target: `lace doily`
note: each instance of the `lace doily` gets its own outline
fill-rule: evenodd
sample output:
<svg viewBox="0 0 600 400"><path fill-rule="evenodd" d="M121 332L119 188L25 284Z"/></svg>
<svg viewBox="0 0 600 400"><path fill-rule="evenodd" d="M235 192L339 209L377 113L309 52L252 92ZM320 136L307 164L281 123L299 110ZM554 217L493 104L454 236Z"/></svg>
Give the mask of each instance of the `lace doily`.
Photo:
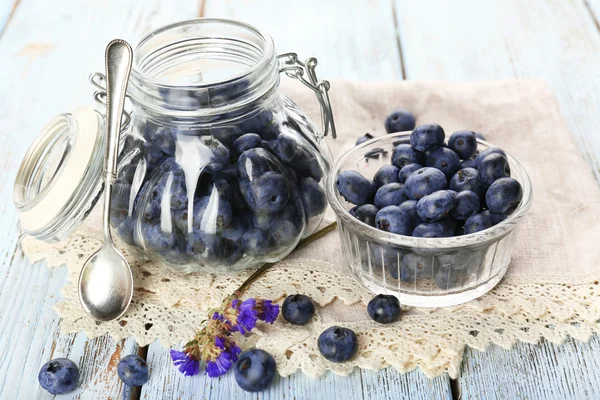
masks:
<svg viewBox="0 0 600 400"><path fill-rule="evenodd" d="M380 325L370 320L366 312L366 304L373 296L350 276L343 266L309 258L308 254L318 254L319 241L274 266L250 287L245 296L267 298L281 302L288 294L302 293L311 297L318 306L317 315L311 323L302 327L292 326L280 317L273 325L261 324L252 336L237 339L242 347L255 346L269 351L276 359L280 375L287 376L299 370L312 377L317 377L330 370L338 374L349 374L354 368L379 369L391 366L403 373L419 367L430 377L448 372L451 377L457 377L465 345L483 351L492 343L509 349L518 340L532 344L543 338L555 343L563 342L569 336L586 342L594 332L600 331L600 292L597 281L581 285L502 283L480 299L456 307L435 309L405 308L401 322L389 325ZM108 323L97 323L87 316L79 305L76 282L84 259L101 245L99 232L83 227L66 241L58 244L49 244L26 238L22 244L24 252L32 262L46 259L49 268L66 264L69 280L62 292L62 301L54 307L62 319L61 328L64 333L83 331L91 338L109 333L116 341L132 335L142 347L158 339L163 346L172 346L191 338L210 308L216 306L240 284L251 272L245 272L237 276L217 276L201 274L178 275L166 267L139 259L124 248L124 252L133 270L135 290L131 307L120 320ZM359 353L352 361L339 364L329 362L319 354L316 344L318 335L328 327L337 324L352 328L359 336Z"/></svg>

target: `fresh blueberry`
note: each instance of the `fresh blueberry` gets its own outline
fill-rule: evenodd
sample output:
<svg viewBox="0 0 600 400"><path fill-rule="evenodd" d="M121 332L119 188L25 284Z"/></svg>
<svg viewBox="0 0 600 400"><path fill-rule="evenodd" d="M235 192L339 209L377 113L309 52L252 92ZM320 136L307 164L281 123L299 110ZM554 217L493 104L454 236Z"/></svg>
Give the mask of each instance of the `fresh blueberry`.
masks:
<svg viewBox="0 0 600 400"><path fill-rule="evenodd" d="M491 220L493 225L495 225L501 222L507 218L508 216L505 214L501 214L493 213L489 210L485 210L480 213L483 215L490 218Z"/></svg>
<svg viewBox="0 0 600 400"><path fill-rule="evenodd" d="M502 155L506 158L506 154L502 149L495 147L490 147L480 152L475 159L478 167L480 166L482 160L486 157L491 154L498 154Z"/></svg>
<svg viewBox="0 0 600 400"><path fill-rule="evenodd" d="M221 235L222 237L230 240L235 241L241 240L244 234L249 227L242 219L235 215L232 219L230 226L222 230Z"/></svg>
<svg viewBox="0 0 600 400"><path fill-rule="evenodd" d="M452 216L458 220L465 220L471 215L479 212L480 208L480 200L479 196L475 193L471 191L462 191L456 195L456 207L452 212Z"/></svg>
<svg viewBox="0 0 600 400"><path fill-rule="evenodd" d="M187 264L191 260L186 252L186 246L184 238L178 230L174 227L163 229L159 223L149 223L141 222L141 237L138 237L134 230L134 240L137 245L148 251L154 252L161 256L166 262L177 265Z"/></svg>
<svg viewBox="0 0 600 400"><path fill-rule="evenodd" d="M290 221L284 220L272 226L269 232L270 237L278 248L286 248L294 244L299 238L301 234L301 228L297 227L295 224Z"/></svg>
<svg viewBox="0 0 600 400"><path fill-rule="evenodd" d="M357 146L365 142L374 138L374 136L369 133L364 133L366 134L362 136L357 139L355 145Z"/></svg>
<svg viewBox="0 0 600 400"><path fill-rule="evenodd" d="M498 153L494 153L486 156L480 161L478 169L478 174L480 182L488 187L496 180L505 177L510 177L510 167L506 157Z"/></svg>
<svg viewBox="0 0 600 400"><path fill-rule="evenodd" d="M300 179L300 194L301 194L305 212L308 218L320 215L325 209L327 205L327 201L323 190L317 181L310 177Z"/></svg>
<svg viewBox="0 0 600 400"><path fill-rule="evenodd" d="M307 148L303 147L298 143L295 151L295 155L290 164L293 169L301 176L311 177L320 182L324 174L323 168L316 154Z"/></svg>
<svg viewBox="0 0 600 400"><path fill-rule="evenodd" d="M290 164L295 157L296 151L299 145L298 141L290 136L286 135L280 135L275 139L267 142L263 144L285 164Z"/></svg>
<svg viewBox="0 0 600 400"><path fill-rule="evenodd" d="M235 140L233 144L231 149L231 153L234 157L238 157L245 151L254 148L260 147L262 139L258 134L252 133L246 133Z"/></svg>
<svg viewBox="0 0 600 400"><path fill-rule="evenodd" d="M469 277L467 273L466 269L459 269L439 267L435 272L433 276L433 281L435 285L439 288L443 290L452 290L460 287L465 284Z"/></svg>
<svg viewBox="0 0 600 400"><path fill-rule="evenodd" d="M436 168L443 172L449 180L454 174L454 173L460 169L460 160L457 154L452 150L448 148L444 147L440 147L426 152L426 166Z"/></svg>
<svg viewBox="0 0 600 400"><path fill-rule="evenodd" d="M294 225L301 226L304 220L304 209L300 199L294 198L284 209L278 212L270 213L254 213L253 218L253 226L262 230L268 230L283 221L290 221L294 223Z"/></svg>
<svg viewBox="0 0 600 400"><path fill-rule="evenodd" d="M240 355L237 362L234 367L234 374L237 384L244 390L250 392L259 392L268 388L273 381L277 373L275 360L270 354L263 350L259 349L253 349L245 352Z"/></svg>
<svg viewBox="0 0 600 400"><path fill-rule="evenodd" d="M187 235L187 239L186 250L194 259L202 264L215 264L220 262L225 259L232 246L233 242L224 239L218 235L201 231L196 231Z"/></svg>
<svg viewBox="0 0 600 400"><path fill-rule="evenodd" d="M454 151L461 159L468 159L474 155L477 149L477 139L475 133L471 131L464 130L460 130L453 133L450 137L448 143L448 147Z"/></svg>
<svg viewBox="0 0 600 400"><path fill-rule="evenodd" d="M401 132L406 131L412 131L415 127L415 118L413 114L409 111L405 109L398 109L393 112L389 114L385 121L385 128L387 133Z"/></svg>
<svg viewBox="0 0 600 400"><path fill-rule="evenodd" d="M464 230L464 234L469 234L481 231L491 227L493 224L491 219L488 215L484 215L481 213L477 213L472 215L465 221Z"/></svg>
<svg viewBox="0 0 600 400"><path fill-rule="evenodd" d="M425 160L425 155L421 152L414 149L411 145L405 144L400 144L394 148L392 155L391 162L393 165L400 169L409 164L415 163L423 165Z"/></svg>
<svg viewBox="0 0 600 400"><path fill-rule="evenodd" d="M451 226L443 222L433 222L431 223L422 223L416 226L412 233L412 237L435 238L450 237L454 235L454 231Z"/></svg>
<svg viewBox="0 0 600 400"><path fill-rule="evenodd" d="M262 110L249 118L245 118L239 125L240 129L245 133L252 132L258 133L263 139L268 140L275 139L279 134L279 125L276 114L275 116L271 110Z"/></svg>
<svg viewBox="0 0 600 400"><path fill-rule="evenodd" d="M443 172L435 168L425 167L412 173L407 179L405 183L404 190L405 195L410 199L414 200L418 200L427 195L437 191L447 189L447 179Z"/></svg>
<svg viewBox="0 0 600 400"><path fill-rule="evenodd" d="M488 208L492 213L501 214L510 214L517 208L521 201L523 196L523 190L521 184L513 178L500 178L492 183L486 193L486 203Z"/></svg>
<svg viewBox="0 0 600 400"><path fill-rule="evenodd" d="M411 253L407 253L402 257L401 272L401 280L405 281L418 280L426 278L430 278L433 272L433 260L431 256L424 256Z"/></svg>
<svg viewBox="0 0 600 400"><path fill-rule="evenodd" d="M445 137L445 133L442 127L436 124L424 124L416 127L410 135L410 139L412 147L417 150L423 152L429 151L440 147L444 143Z"/></svg>
<svg viewBox="0 0 600 400"><path fill-rule="evenodd" d="M341 196L347 201L358 206L369 203L372 203L376 192L377 188L374 182L367 179L359 173L355 171L349 170L341 173L336 180L336 186Z"/></svg>
<svg viewBox="0 0 600 400"><path fill-rule="evenodd" d="M379 294L370 301L367 306L367 311L370 317L376 322L383 324L393 323L399 320L401 310L399 301L395 296L389 295Z"/></svg>
<svg viewBox="0 0 600 400"><path fill-rule="evenodd" d="M424 167L420 164L416 163L412 163L404 166L400 171L398 175L398 181L401 183L405 183L405 182L412 173Z"/></svg>
<svg viewBox="0 0 600 400"><path fill-rule="evenodd" d="M230 154L229 149L213 136L209 135L204 136L200 136L200 141L202 144L210 149L212 153L210 158L210 162L213 163L224 165L228 163Z"/></svg>
<svg viewBox="0 0 600 400"><path fill-rule="evenodd" d="M233 218L232 213L232 209L229 203L223 198L217 195L198 197L194 202L193 213L193 217L191 222L192 230L201 230L208 233L217 233L230 226ZM182 232L186 232L190 231L190 220L187 209L175 211L174 220L175 224Z"/></svg>
<svg viewBox="0 0 600 400"><path fill-rule="evenodd" d="M308 296L300 294L287 296L282 305L282 315L287 321L295 325L305 325L313 318L315 311L315 306Z"/></svg>
<svg viewBox="0 0 600 400"><path fill-rule="evenodd" d="M477 169L472 168L464 168L455 173L449 181L449 188L458 192L465 191L470 191L474 192L481 198L483 198L485 193L485 189L479 178Z"/></svg>
<svg viewBox="0 0 600 400"><path fill-rule="evenodd" d="M133 386L143 386L149 379L149 372L148 367L145 361L137 355L127 355L118 362L118 374L120 378L126 385Z"/></svg>
<svg viewBox="0 0 600 400"><path fill-rule="evenodd" d="M218 125L210 128L209 134L220 142L225 146L229 148L232 146L236 139L243 135L245 132L242 131L239 126L235 125Z"/></svg>
<svg viewBox="0 0 600 400"><path fill-rule="evenodd" d="M38 374L38 380L43 389L54 395L69 393L77 388L80 374L77 365L72 361L65 358L58 358L50 361L43 365Z"/></svg>
<svg viewBox="0 0 600 400"><path fill-rule="evenodd" d="M373 179L378 188L389 183L399 182L399 175L400 169L399 169L393 165L384 165L377 171Z"/></svg>
<svg viewBox="0 0 600 400"><path fill-rule="evenodd" d="M347 328L336 326L332 326L321 333L318 339L318 348L321 354L328 360L334 362L344 362L350 360L356 353L358 349L358 339L355 333L351 330Z"/></svg>
<svg viewBox="0 0 600 400"><path fill-rule="evenodd" d="M392 233L408 236L410 236L412 229L412 222L410 216L404 211L400 207L392 205L383 208L378 211L375 221L375 225L378 229Z"/></svg>
<svg viewBox="0 0 600 400"><path fill-rule="evenodd" d="M399 206L402 211L406 212L409 216L414 225L416 225L422 222L423 222L419 217L417 213L417 207L418 201L416 200L407 200L402 202Z"/></svg>
<svg viewBox="0 0 600 400"><path fill-rule="evenodd" d="M242 245L246 252L251 255L264 255L270 251L272 244L272 239L266 232L259 229L251 229L244 233L242 237Z"/></svg>
<svg viewBox="0 0 600 400"><path fill-rule="evenodd" d="M237 162L237 167L240 180L252 180L272 170L273 170L272 155L264 149L260 148L252 148L254 149L247 150L241 154Z"/></svg>
<svg viewBox="0 0 600 400"><path fill-rule="evenodd" d="M264 174L250 182L244 181L240 181L240 187L249 207L256 212L276 212L284 208L287 204L292 192L292 187L288 179L285 175L272 171Z"/></svg>
<svg viewBox="0 0 600 400"><path fill-rule="evenodd" d="M375 270L384 267L389 271L396 270L396 276L397 272L398 261L402 256L396 249L391 247L377 244L369 243L368 247L370 251L368 254L363 255L364 262L371 265Z"/></svg>
<svg viewBox="0 0 600 400"><path fill-rule="evenodd" d="M374 198L374 203L376 207L380 209L388 206L395 205L399 205L404 199L404 191L403 184L397 183L390 183L380 187L377 191Z"/></svg>
<svg viewBox="0 0 600 400"><path fill-rule="evenodd" d="M357 208L355 212L355 218L366 224L371 226L375 226L375 221L376 215L379 210L376 206L370 204L366 204Z"/></svg>
<svg viewBox="0 0 600 400"><path fill-rule="evenodd" d="M405 144L410 145L410 135L408 135L395 140L395 141L392 142L392 146L395 147L401 144Z"/></svg>
<svg viewBox="0 0 600 400"><path fill-rule="evenodd" d="M348 209L349 214L356 218L356 212L360 206L356 206L352 207L349 211Z"/></svg>
<svg viewBox="0 0 600 400"><path fill-rule="evenodd" d="M417 207L417 213L420 219L426 222L435 222L447 217L457 204L455 198L448 190L441 190L422 197L418 202Z"/></svg>
<svg viewBox="0 0 600 400"><path fill-rule="evenodd" d="M461 169L470 168L477 169L477 163L475 159L474 158L470 158L468 159L462 160L460 164L462 166L460 167Z"/></svg>

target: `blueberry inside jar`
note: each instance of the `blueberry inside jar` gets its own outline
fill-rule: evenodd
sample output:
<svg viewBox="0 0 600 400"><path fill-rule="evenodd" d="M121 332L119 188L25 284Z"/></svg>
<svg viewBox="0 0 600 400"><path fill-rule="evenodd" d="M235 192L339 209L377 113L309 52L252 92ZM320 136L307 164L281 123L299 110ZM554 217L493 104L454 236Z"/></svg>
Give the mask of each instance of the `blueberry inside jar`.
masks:
<svg viewBox="0 0 600 400"><path fill-rule="evenodd" d="M326 205L324 178L331 164L331 156L324 143L324 135L296 105L279 91L280 61L275 52L272 39L262 31L240 22L214 19L198 19L167 26L144 37L136 47L128 92L133 104L133 130L125 140L120 154L121 160L131 160L119 171L111 206L111 223L121 239L139 248L153 260L165 263L183 272L202 271L217 273L231 273L266 262L277 261L292 251L300 239L312 233L322 220Z"/></svg>

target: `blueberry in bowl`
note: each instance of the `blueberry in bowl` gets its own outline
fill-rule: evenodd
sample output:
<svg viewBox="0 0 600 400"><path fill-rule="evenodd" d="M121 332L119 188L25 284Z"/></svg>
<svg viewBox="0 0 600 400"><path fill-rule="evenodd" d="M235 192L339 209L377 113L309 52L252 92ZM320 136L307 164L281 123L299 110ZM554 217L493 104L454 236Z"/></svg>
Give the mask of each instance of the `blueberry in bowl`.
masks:
<svg viewBox="0 0 600 400"><path fill-rule="evenodd" d="M400 132L376 138L350 150L340 157L332 167L326 185L327 198L337 218L344 257L354 277L375 293L396 296L404 305L434 307L455 305L477 298L495 286L505 274L517 239L518 229L532 202L532 185L524 168L507 150L494 147L470 130L447 132L440 125L431 123L418 126L411 132ZM369 154L376 149L380 152L377 162L369 162Z"/></svg>

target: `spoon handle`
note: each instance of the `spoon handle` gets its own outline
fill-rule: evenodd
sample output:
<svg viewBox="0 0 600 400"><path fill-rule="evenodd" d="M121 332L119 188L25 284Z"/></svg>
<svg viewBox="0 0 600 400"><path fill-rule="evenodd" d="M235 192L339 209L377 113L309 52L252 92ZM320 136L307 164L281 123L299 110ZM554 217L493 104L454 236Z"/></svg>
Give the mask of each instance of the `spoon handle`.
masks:
<svg viewBox="0 0 600 400"><path fill-rule="evenodd" d="M112 185L117 178L116 172L119 144L120 129L125 97L132 61L132 50L130 46L126 41L119 39L115 39L110 42L106 49L105 55L107 83L106 116L106 143L104 165L104 180L105 184L104 193L103 230L106 241L111 238L109 221L110 207L110 203L112 192Z"/></svg>

